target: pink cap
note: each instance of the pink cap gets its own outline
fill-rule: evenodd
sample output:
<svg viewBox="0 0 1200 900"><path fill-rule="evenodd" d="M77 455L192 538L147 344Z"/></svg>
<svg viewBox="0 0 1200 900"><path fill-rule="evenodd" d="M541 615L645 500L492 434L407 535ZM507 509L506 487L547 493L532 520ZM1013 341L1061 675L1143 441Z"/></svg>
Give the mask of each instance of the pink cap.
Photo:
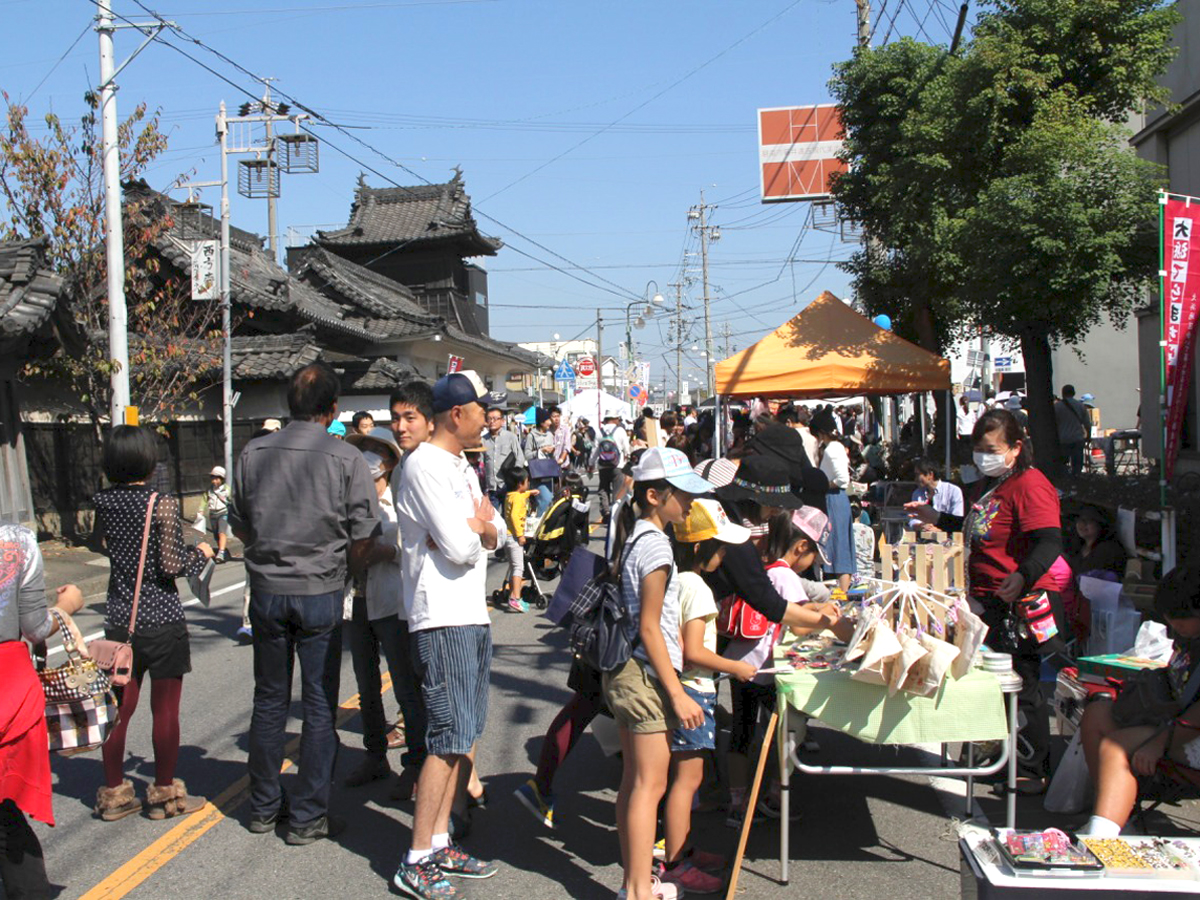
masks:
<svg viewBox="0 0 1200 900"><path fill-rule="evenodd" d="M830 561L825 552L823 545L830 532L829 520L825 514L814 506L803 506L792 513L792 524L813 541L817 547L820 558L823 564L828 566Z"/></svg>

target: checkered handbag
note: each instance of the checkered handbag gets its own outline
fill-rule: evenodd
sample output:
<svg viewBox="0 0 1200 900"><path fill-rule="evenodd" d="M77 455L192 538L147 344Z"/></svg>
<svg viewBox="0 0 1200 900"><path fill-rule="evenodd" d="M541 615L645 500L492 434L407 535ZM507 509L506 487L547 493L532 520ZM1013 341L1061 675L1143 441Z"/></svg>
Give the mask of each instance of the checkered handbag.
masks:
<svg viewBox="0 0 1200 900"><path fill-rule="evenodd" d="M79 648L75 626L59 610L52 608L51 612L58 620L68 661L62 666L47 669L44 656L39 656L37 669L46 699L45 713L51 751L94 749L102 744L117 721L117 699L113 690L109 673L98 667L95 661L82 655Z"/></svg>

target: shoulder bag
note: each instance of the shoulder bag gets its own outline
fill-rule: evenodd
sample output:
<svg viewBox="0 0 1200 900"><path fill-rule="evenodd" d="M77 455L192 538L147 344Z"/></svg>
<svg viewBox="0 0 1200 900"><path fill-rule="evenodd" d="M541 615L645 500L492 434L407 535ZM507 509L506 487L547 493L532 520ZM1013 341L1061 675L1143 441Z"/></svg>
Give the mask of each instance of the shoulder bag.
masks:
<svg viewBox="0 0 1200 900"><path fill-rule="evenodd" d="M56 608L51 608L50 612L58 622L67 658L65 665L52 668L46 668L45 644L40 644L35 653L36 669L45 697L45 711L50 751L83 751L99 747L106 739L117 719L117 701L109 673L81 651L82 639L72 621Z"/></svg>
<svg viewBox="0 0 1200 900"><path fill-rule="evenodd" d="M158 495L153 491L148 502L140 554L131 609L130 621L126 641L99 640L91 642L88 646L88 651L99 667L110 674L113 686L120 687L128 683L133 675L133 656L132 639L135 628L138 606L143 579L153 513Z"/></svg>
<svg viewBox="0 0 1200 900"><path fill-rule="evenodd" d="M1183 712L1195 701L1200 684L1200 664L1197 664L1185 685L1179 699L1174 698L1171 690L1167 668L1144 670L1125 680L1121 691L1113 702L1112 717L1120 727L1130 727L1142 725L1160 726Z"/></svg>

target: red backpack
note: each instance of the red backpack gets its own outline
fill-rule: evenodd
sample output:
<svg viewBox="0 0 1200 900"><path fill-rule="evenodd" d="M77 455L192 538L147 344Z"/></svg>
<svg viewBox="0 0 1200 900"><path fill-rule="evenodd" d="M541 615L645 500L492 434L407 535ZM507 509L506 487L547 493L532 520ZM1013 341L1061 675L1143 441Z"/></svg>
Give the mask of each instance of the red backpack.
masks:
<svg viewBox="0 0 1200 900"><path fill-rule="evenodd" d="M779 627L738 595L729 595L721 600L716 625L719 634L723 636L757 641ZM780 559L766 566L767 570L788 565Z"/></svg>

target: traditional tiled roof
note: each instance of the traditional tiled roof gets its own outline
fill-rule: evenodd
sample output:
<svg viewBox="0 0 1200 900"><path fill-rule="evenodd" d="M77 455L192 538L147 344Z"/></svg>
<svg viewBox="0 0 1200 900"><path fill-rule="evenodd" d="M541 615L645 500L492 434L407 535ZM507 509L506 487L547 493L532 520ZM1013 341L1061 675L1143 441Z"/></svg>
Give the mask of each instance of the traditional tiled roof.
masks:
<svg viewBox="0 0 1200 900"><path fill-rule="evenodd" d="M288 378L298 369L321 358L321 351L309 334L278 335L234 336L231 340L231 358L233 377L240 380L280 380Z"/></svg>
<svg viewBox="0 0 1200 900"><path fill-rule="evenodd" d="M347 318L361 320L366 328L381 337L403 337L434 333L440 330L443 318L420 307L411 290L401 283L341 257L317 245L311 245L298 254L299 261L292 271L293 276L309 287L322 292L330 301L351 308Z"/></svg>
<svg viewBox="0 0 1200 900"><path fill-rule="evenodd" d="M46 238L36 240L0 242L0 349L9 352L22 340L32 336L48 322L58 303L62 292L62 282L44 263Z"/></svg>
<svg viewBox="0 0 1200 900"><path fill-rule="evenodd" d="M378 358L372 361L364 373L351 381L347 389L357 391L374 391L389 392L420 375L414 367L385 358Z"/></svg>
<svg viewBox="0 0 1200 900"><path fill-rule="evenodd" d="M481 234L471 212L470 199L465 190L460 170L445 184L389 188L369 188L360 176L347 227L335 231L318 232L317 243L341 247L436 242L452 242L464 256L494 255L502 245L501 240Z"/></svg>
<svg viewBox="0 0 1200 900"><path fill-rule="evenodd" d="M544 365L544 357L540 354L529 351L516 344L496 340L489 337L471 334L453 325L447 325L445 331L448 338L466 345L476 347L487 352L508 357L524 365L534 368Z"/></svg>

